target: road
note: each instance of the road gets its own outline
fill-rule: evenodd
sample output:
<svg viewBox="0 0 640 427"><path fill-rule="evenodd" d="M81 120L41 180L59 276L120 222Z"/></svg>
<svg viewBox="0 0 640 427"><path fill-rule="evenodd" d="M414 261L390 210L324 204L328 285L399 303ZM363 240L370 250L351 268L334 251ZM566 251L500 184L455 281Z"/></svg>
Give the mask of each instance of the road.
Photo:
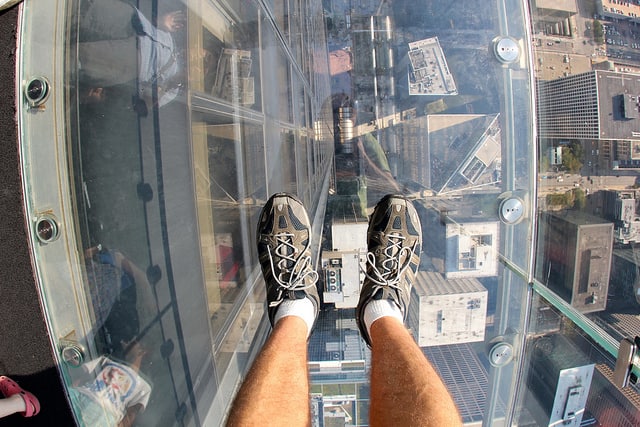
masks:
<svg viewBox="0 0 640 427"><path fill-rule="evenodd" d="M621 190L628 189L635 184L636 176L609 175L603 176L583 176L576 174L564 174L550 173L539 175L539 195L565 192L575 188L581 188L591 194L601 190Z"/></svg>

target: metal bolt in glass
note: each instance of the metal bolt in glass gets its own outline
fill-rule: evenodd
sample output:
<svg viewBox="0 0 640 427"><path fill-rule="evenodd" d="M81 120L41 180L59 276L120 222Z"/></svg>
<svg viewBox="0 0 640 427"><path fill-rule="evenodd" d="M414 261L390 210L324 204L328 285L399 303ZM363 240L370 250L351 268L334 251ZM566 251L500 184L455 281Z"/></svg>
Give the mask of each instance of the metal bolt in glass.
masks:
<svg viewBox="0 0 640 427"><path fill-rule="evenodd" d="M82 348L78 345L68 345L63 347L61 351L62 360L69 366L74 367L79 367L84 361L84 352Z"/></svg>
<svg viewBox="0 0 640 427"><path fill-rule="evenodd" d="M59 228L56 220L53 216L48 214L45 214L38 217L35 222L35 226L34 226L37 239L42 243L46 244L55 241L59 236Z"/></svg>
<svg viewBox="0 0 640 427"><path fill-rule="evenodd" d="M508 64L513 63L518 61L520 56L520 47L517 41L510 37L499 37L494 40L494 52L496 56L499 61Z"/></svg>
<svg viewBox="0 0 640 427"><path fill-rule="evenodd" d="M502 202L500 206L499 213L501 219L504 223L511 224L515 224L519 222L524 216L524 204L520 198L516 197L510 197Z"/></svg>
<svg viewBox="0 0 640 427"><path fill-rule="evenodd" d="M25 96L28 102L31 107L36 107L41 105L45 102L48 97L50 90L49 84L47 80L43 77L35 77L28 81L25 86Z"/></svg>
<svg viewBox="0 0 640 427"><path fill-rule="evenodd" d="M489 359L492 366L496 367L500 367L505 365L510 362L513 358L513 347L511 344L504 342L500 342L492 347L489 353Z"/></svg>

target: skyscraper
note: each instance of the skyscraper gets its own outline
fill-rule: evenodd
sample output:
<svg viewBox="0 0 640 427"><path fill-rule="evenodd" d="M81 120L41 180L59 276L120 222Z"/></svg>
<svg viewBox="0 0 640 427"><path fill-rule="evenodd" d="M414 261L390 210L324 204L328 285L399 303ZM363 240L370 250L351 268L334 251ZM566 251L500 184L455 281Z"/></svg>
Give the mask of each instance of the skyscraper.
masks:
<svg viewBox="0 0 640 427"><path fill-rule="evenodd" d="M560 296L583 313L587 313L605 310L607 299L613 243L613 223L578 211L567 211L560 213L544 212L540 218L545 241L544 247L540 249L536 274L541 281L545 283Z"/></svg>
<svg viewBox="0 0 640 427"><path fill-rule="evenodd" d="M537 85L538 94L537 99L539 137L545 139L557 139L628 140L640 140L640 76L600 70L594 70L582 74L572 75L549 81L538 80Z"/></svg>

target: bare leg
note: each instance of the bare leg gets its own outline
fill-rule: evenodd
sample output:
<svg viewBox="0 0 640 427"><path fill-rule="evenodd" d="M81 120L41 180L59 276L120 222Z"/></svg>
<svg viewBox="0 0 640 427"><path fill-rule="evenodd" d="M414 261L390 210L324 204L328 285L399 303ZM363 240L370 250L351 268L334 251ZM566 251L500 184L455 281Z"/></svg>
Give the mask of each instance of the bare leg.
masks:
<svg viewBox="0 0 640 427"><path fill-rule="evenodd" d="M0 418L1 418L20 412L25 412L26 406L24 399L22 398L20 394L15 394L7 398L0 399Z"/></svg>
<svg viewBox="0 0 640 427"><path fill-rule="evenodd" d="M309 381L307 367L307 325L301 318L294 316L287 316L277 322L271 334L246 377L235 399L227 422L227 426L255 426L274 425L292 427L310 425Z"/></svg>
<svg viewBox="0 0 640 427"><path fill-rule="evenodd" d="M372 356L370 426L461 426L461 420L457 409L448 391L439 376L401 322L391 317L382 317L371 325Z"/></svg>

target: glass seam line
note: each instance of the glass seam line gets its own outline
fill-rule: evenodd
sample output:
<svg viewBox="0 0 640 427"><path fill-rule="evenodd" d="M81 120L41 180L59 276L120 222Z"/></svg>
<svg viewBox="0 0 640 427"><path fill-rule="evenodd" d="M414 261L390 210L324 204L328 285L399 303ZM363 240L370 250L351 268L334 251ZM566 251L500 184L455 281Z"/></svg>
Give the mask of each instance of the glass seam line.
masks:
<svg viewBox="0 0 640 427"><path fill-rule="evenodd" d="M538 281L534 279L532 283L534 291L540 295L561 311L561 313L573 322L593 340L614 357L618 356L619 344L600 327L593 322L584 315L579 312L545 286ZM640 356L636 353L633 359L633 365L632 372L636 375L640 377Z"/></svg>
<svg viewBox="0 0 640 427"><path fill-rule="evenodd" d="M181 365L184 371L188 397L192 412L193 420L197 427L201 425L196 396L194 392L192 373L187 354L184 331L182 327L182 321L178 303L172 260L171 247L169 242L167 212L165 201L163 167L161 134L160 133L160 117L158 103L158 81L153 81L151 95L152 93L153 111L152 115L153 125L153 142L155 146L155 165L157 173L156 183L158 194L158 207L161 231L163 259L165 264L166 279L170 296L178 344L180 351ZM152 16L156 21L158 16L157 3L152 4Z"/></svg>
<svg viewBox="0 0 640 427"><path fill-rule="evenodd" d="M189 104L194 111L203 114L221 114L227 116L237 116L248 122L255 124L262 124L265 118L264 113L253 110L239 105L234 105L232 109L228 104L221 101L201 91L190 90L190 99Z"/></svg>
<svg viewBox="0 0 640 427"><path fill-rule="evenodd" d="M529 320L531 316L532 298L533 294L531 284L534 272L537 229L537 172L538 168L537 159L538 143L537 145L536 100L535 95L536 91L535 78L531 67L528 73L530 90L529 109L532 113L530 133L531 138L530 145L534 155L530 157L529 167L534 179L529 181L530 202L528 211L530 219L528 250L529 254L525 271L511 261L504 254L499 254L500 261L511 271L527 283L526 296L521 336L519 342L519 348L523 353L518 359L517 365L514 369L515 381L514 387L515 395L512 399L512 407L505 412L507 426L513 424L517 403L520 398L523 376L525 369L524 362L524 350L528 334ZM518 5L523 14L524 33L525 47L529 67L534 56L530 38L532 33L532 23L528 0L519 0ZM507 13L508 3L504 0L498 2L499 18L499 29L503 35L507 35L509 31L509 21ZM515 178L507 176L506 178L514 181L508 181L507 185L514 183ZM510 84L512 78L512 74L508 74ZM512 107L513 99L507 99ZM511 107L510 113L513 120L513 111ZM514 137L511 142L517 143ZM506 188L512 191L516 188ZM515 147L510 148L515 151Z"/></svg>

